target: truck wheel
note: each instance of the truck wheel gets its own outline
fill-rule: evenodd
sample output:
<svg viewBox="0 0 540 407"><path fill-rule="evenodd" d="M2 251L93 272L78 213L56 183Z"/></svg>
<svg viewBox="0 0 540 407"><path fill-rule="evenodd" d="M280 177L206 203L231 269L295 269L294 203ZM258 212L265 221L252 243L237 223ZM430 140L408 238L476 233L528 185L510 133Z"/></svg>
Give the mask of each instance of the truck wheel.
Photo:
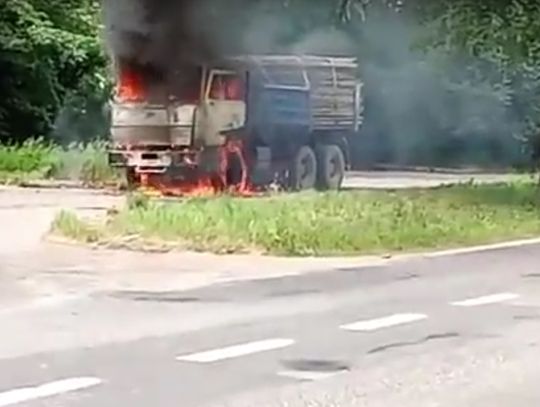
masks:
<svg viewBox="0 0 540 407"><path fill-rule="evenodd" d="M292 190L303 190L312 189L315 187L317 178L317 162L315 154L312 148L308 146L303 146L298 151L291 165L289 176L289 185Z"/></svg>
<svg viewBox="0 0 540 407"><path fill-rule="evenodd" d="M140 185L140 179L134 168L128 167L125 171L125 176L126 186L129 191L131 191L137 189Z"/></svg>
<svg viewBox="0 0 540 407"><path fill-rule="evenodd" d="M226 173L226 187L233 186L237 186L241 185L243 178L243 172L242 163L240 159L237 155L230 154L228 158L228 165Z"/></svg>
<svg viewBox="0 0 540 407"><path fill-rule="evenodd" d="M318 169L317 183L318 189L329 190L338 190L341 188L345 175L345 159L342 150L336 145L321 145L317 147L317 156L319 171Z"/></svg>

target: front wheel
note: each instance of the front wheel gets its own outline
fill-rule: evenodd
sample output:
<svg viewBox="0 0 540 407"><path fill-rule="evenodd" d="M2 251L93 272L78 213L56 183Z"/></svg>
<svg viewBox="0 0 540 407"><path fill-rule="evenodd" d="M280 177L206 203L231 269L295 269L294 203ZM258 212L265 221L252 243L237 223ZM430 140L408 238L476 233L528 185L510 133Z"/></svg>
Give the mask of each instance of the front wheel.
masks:
<svg viewBox="0 0 540 407"><path fill-rule="evenodd" d="M125 181L125 185L127 190L130 191L136 190L140 185L140 177L137 173L135 169L136 168L129 167L125 169L124 177Z"/></svg>
<svg viewBox="0 0 540 407"><path fill-rule="evenodd" d="M289 185L291 189L296 191L312 189L315 187L317 178L317 161L316 156L312 148L308 146L304 146L299 149L292 162L289 174Z"/></svg>
<svg viewBox="0 0 540 407"><path fill-rule="evenodd" d="M345 166L346 168L345 158L341 148L336 145L321 145L317 147L317 158L319 166L317 177L317 185L319 189L326 190L339 190L342 186L345 175Z"/></svg>

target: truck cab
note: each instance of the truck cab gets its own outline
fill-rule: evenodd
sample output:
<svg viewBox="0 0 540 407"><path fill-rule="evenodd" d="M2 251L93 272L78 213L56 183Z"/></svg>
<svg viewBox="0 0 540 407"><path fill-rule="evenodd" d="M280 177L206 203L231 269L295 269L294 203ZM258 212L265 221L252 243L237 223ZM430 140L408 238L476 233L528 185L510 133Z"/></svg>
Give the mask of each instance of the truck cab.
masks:
<svg viewBox="0 0 540 407"><path fill-rule="evenodd" d="M112 166L127 168L136 173L164 173L173 165L194 165L205 148L217 147L224 143L222 132L231 131L244 127L246 116L245 82L239 74L233 71L206 67L191 68L189 75L183 76L172 75L167 78L149 75L145 69L121 68L118 71L118 84L112 106L112 123L111 134L112 148L108 155Z"/></svg>

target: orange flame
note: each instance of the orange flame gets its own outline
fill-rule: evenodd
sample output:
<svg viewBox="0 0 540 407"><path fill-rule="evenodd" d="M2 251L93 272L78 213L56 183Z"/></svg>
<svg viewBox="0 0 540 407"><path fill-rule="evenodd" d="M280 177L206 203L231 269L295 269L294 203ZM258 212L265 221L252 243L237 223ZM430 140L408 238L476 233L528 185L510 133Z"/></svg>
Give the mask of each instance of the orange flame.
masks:
<svg viewBox="0 0 540 407"><path fill-rule="evenodd" d="M221 148L219 156L220 157L219 172L214 174L202 174L197 178L193 180L171 181L158 174L146 174L141 177L141 184L143 190L152 195L174 197L209 197L227 193L236 196L248 197L257 195L255 188L250 184L248 173L249 170L245 156L242 142L238 141L229 141ZM226 176L229 165L229 157L232 155L237 155L241 166L241 179L239 183L232 185L228 185Z"/></svg>
<svg viewBox="0 0 540 407"><path fill-rule="evenodd" d="M217 195L220 191L219 187L209 176L204 176L192 181L166 181L164 177L157 175L152 175L142 180L142 187L144 191L151 195L175 197L204 197Z"/></svg>
<svg viewBox="0 0 540 407"><path fill-rule="evenodd" d="M143 80L142 75L141 75L130 68L123 67L120 73L118 88L118 96L122 101L127 102L139 102L145 99L145 92Z"/></svg>
<svg viewBox="0 0 540 407"><path fill-rule="evenodd" d="M256 190L251 187L242 188L237 185L228 187L223 185L219 177L204 175L193 181L171 182L166 182L162 176L154 176L148 177L146 182L143 181L142 187L142 191L150 195L161 197L210 197L225 194L229 194L235 196L249 197L257 194Z"/></svg>

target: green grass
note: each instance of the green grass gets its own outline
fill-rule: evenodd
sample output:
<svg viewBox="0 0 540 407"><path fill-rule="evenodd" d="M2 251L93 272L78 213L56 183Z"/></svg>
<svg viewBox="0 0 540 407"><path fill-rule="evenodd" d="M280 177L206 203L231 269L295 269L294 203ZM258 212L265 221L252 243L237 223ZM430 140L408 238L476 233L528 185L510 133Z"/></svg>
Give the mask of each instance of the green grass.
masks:
<svg viewBox="0 0 540 407"><path fill-rule="evenodd" d="M109 183L118 182L120 178L116 172L110 168L107 162L106 144L98 141L86 144L75 143L65 147L46 142L41 139L33 139L19 145L0 145L0 183L9 184L20 184L33 181L46 180L60 180L79 181L85 185L98 186Z"/></svg>
<svg viewBox="0 0 540 407"><path fill-rule="evenodd" d="M100 240L100 233L97 228L82 221L72 213L66 211L62 211L57 215L52 228L61 228L63 234L67 236L77 236L77 239L85 243L94 243Z"/></svg>
<svg viewBox="0 0 540 407"><path fill-rule="evenodd" d="M252 199L225 197L214 199L193 199L175 203L160 203L138 198L131 199L128 206L112 216L105 225L89 225L70 214L61 214L55 222L54 231L76 240L106 242L128 236L134 241L165 241L184 248L222 253L227 252L261 251L268 254L309 256L389 253L421 249L444 248L540 235L540 195L534 183L519 183L490 186L464 185L425 191L375 192L307 193Z"/></svg>

